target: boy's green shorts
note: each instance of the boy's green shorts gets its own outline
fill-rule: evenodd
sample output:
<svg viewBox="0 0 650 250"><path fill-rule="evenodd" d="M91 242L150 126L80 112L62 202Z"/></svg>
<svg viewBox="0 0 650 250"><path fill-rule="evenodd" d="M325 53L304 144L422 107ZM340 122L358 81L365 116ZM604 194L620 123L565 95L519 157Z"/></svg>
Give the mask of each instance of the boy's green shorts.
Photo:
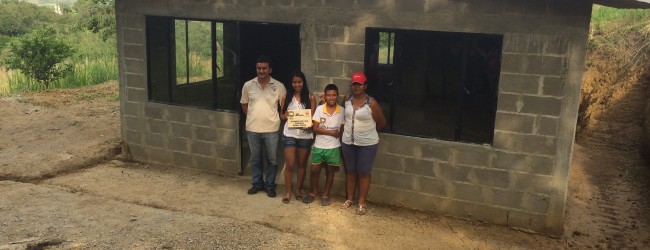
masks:
<svg viewBox="0 0 650 250"><path fill-rule="evenodd" d="M313 165L320 164L326 164L331 166L335 166L337 167L341 165L340 148L327 149L323 149L314 147L312 150L312 161L311 161Z"/></svg>

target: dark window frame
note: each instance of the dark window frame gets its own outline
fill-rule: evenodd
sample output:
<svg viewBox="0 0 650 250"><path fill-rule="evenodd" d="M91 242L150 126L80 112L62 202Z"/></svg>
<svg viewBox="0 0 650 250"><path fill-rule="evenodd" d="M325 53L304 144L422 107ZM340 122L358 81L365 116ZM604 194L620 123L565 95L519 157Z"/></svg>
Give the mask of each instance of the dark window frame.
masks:
<svg viewBox="0 0 650 250"><path fill-rule="evenodd" d="M368 92L373 97L377 96L386 116L388 124L382 132L424 138L430 138L467 143L484 144L493 144L494 128L497 108L498 88L498 76L501 72L500 65L503 42L503 34L464 33L395 29L367 27L366 32L365 71L370 80ZM447 114L447 129L445 133L438 133L435 128L428 130L434 132L422 132L421 127L436 123L438 117L432 116L427 108L432 106L421 107L417 105L401 104L410 101L404 87L412 82L405 83L406 75L413 71L411 67L405 67L412 57L417 57L413 51L409 52L410 42L415 45L430 44L450 46L458 46L458 50L455 55L457 63L454 68L457 72L455 83L458 87L439 99L447 98L451 100L447 104L454 104L446 107L447 111L439 114ZM395 35L392 64L383 64L374 58L379 56L371 54L378 52L380 32L388 32ZM499 66L496 70L492 67L485 75L496 75L496 78L492 77L485 78L486 84L473 84L483 77L483 73L475 73L490 66L476 66L479 60L481 65L489 60L497 60ZM485 48L496 50L491 52L494 59L477 60L478 51ZM424 51L428 58L431 54L439 55L444 54L449 56L452 52L430 49L437 52ZM423 121L409 125L409 118L420 115ZM439 38L437 42L423 42L415 40L417 34L422 41L432 38ZM426 94L412 94L425 100L429 98ZM477 100L481 102L483 109L479 109L479 104L467 104ZM413 83L419 87L427 87L428 83ZM426 70L420 70L416 73L428 76ZM478 86L487 86L485 90L478 91ZM442 59L438 59L435 65L440 66ZM477 41L485 42L476 47ZM483 127L473 124L478 121ZM436 77L447 74L443 72ZM429 90L422 89L422 93ZM455 115L455 119L448 118ZM429 109L442 109L437 107Z"/></svg>
<svg viewBox="0 0 650 250"><path fill-rule="evenodd" d="M225 86L222 80L228 78L234 83L238 83L237 68L227 75L218 77L217 50L217 23L237 23L232 21L211 20L162 16L146 16L146 37L147 49L146 53L147 65L147 71L148 101L167 104L234 113L238 112L239 106L237 101L239 93L237 87L225 94L234 96L232 103L221 104L219 98L219 86ZM188 21L210 22L211 73L209 79L194 82L190 81L189 58L190 54ZM175 21L185 21L185 60L186 82L178 85L176 78L176 60ZM191 99L204 99L196 103ZM227 56L237 57L236 52ZM185 95L183 91L193 91ZM191 101L179 101L184 98ZM239 58L231 58L236 62ZM156 59L162 60L162 62L157 61Z"/></svg>

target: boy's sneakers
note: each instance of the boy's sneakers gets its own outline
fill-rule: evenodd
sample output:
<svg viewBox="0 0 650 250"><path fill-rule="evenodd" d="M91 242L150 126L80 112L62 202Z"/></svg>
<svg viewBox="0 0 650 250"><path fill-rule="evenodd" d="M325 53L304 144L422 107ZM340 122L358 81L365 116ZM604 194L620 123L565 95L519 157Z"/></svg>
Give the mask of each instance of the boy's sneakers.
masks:
<svg viewBox="0 0 650 250"><path fill-rule="evenodd" d="M246 192L250 195L256 194L259 191L265 190L263 188L259 188L254 186L252 187Z"/></svg>
<svg viewBox="0 0 650 250"><path fill-rule="evenodd" d="M267 195L267 196L272 198L275 197L277 196L275 195L277 195L275 190L273 189L268 189L267 191L266 189Z"/></svg>

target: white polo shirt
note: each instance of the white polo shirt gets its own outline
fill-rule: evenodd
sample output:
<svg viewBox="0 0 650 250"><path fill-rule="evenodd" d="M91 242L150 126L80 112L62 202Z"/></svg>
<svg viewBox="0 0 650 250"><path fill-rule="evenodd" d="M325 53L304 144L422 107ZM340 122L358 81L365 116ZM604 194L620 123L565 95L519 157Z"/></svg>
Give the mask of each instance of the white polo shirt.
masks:
<svg viewBox="0 0 650 250"><path fill-rule="evenodd" d="M317 107L312 118L314 122L319 122L320 128L327 130L339 130L344 123L343 107L337 104L334 113L330 115L327 111L327 106L328 105L324 104ZM334 137L329 135L325 135L316 133L314 147L324 149L328 149L337 148L341 146L339 138Z"/></svg>
<svg viewBox="0 0 650 250"><path fill-rule="evenodd" d="M275 132L279 130L280 120L278 111L278 107L282 96L286 95L286 90L283 84L272 77L268 86L264 89L261 88L257 76L244 84L240 101L241 104L248 104L248 110L246 120L246 130L257 133L262 133Z"/></svg>

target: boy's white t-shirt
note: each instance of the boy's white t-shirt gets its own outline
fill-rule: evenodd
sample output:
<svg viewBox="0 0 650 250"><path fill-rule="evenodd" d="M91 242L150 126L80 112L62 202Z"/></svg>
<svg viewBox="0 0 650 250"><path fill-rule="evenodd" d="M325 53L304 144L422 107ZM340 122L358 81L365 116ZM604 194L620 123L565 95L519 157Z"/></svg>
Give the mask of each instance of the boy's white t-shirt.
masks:
<svg viewBox="0 0 650 250"><path fill-rule="evenodd" d="M345 120L344 117L343 107L337 104L334 112L331 116L327 111L327 106L328 105L324 104L317 107L312 118L314 122L319 122L320 128L328 130L340 130L341 126L343 125ZM337 148L341 146L339 138L334 137L329 135L325 135L317 133L315 137L314 147L324 149L328 149Z"/></svg>

